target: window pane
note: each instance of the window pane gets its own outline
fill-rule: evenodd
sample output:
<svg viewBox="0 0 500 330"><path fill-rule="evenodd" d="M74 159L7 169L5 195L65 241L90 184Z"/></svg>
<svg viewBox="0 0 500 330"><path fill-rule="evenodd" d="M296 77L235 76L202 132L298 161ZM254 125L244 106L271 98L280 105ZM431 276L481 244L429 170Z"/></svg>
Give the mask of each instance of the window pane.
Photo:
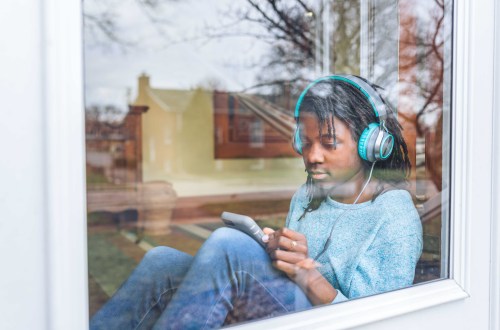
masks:
<svg viewBox="0 0 500 330"><path fill-rule="evenodd" d="M328 1L178 1L86 0L84 4L85 42L89 288L91 317L100 309L100 320L111 320L110 305L124 325L149 327L168 318L168 310L176 303L223 299L226 304L213 303L215 313L206 324L219 326L282 314L324 303L334 303L401 288L418 283L448 277L448 199L450 188L451 1L370 0ZM319 273L310 292L298 278L291 279L275 269L261 247L244 235L231 230L217 230L225 225L219 217L224 210L252 217L261 228L279 229L285 226L306 236L285 236L281 251L293 250L291 266L306 254L300 245L308 247L308 257L318 262L289 268L290 275L298 269L308 278ZM225 260L233 268L235 263L220 245L238 243L248 260L255 260L253 279L266 282L264 292L247 277L237 277L238 271L229 272L232 290L225 291L219 286L224 277L206 281ZM358 143L370 121L380 125L382 133L366 141L382 159L376 162L362 160ZM342 100L354 100L353 107L333 100L329 107L309 95L321 95L321 87L337 84L346 91ZM323 122L319 113L297 125L295 107L303 90L314 81L309 93L304 96L299 116L326 108ZM360 76L369 82L366 86L354 77L342 82L339 76L320 83L314 79L335 74ZM293 135L300 136L302 156L292 146ZM200 267L215 250L219 255L211 266ZM189 280L189 269L197 269L197 281ZM189 311L200 316L206 307ZM394 139L395 149L382 147ZM406 181L400 177L409 164ZM384 101L389 115L383 116ZM342 151L352 145L354 152Z"/></svg>

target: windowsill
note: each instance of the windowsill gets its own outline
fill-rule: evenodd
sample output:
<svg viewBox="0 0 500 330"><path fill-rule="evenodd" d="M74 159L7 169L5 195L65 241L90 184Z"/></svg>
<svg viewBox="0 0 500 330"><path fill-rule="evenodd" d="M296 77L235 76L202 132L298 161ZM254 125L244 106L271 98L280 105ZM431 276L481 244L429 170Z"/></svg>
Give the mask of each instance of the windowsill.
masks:
<svg viewBox="0 0 500 330"><path fill-rule="evenodd" d="M343 329L358 326L412 312L469 297L468 293L452 279L442 279L404 289L354 300L336 305L325 306L298 313L289 314L285 316L254 322L236 327L242 329L318 329L322 328L329 329Z"/></svg>

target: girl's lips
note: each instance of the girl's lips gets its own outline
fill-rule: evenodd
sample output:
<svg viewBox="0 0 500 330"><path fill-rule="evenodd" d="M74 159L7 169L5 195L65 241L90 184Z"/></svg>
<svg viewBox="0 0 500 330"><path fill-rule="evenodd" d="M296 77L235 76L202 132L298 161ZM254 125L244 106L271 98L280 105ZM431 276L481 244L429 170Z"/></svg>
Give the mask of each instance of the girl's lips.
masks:
<svg viewBox="0 0 500 330"><path fill-rule="evenodd" d="M327 179L328 175L327 173L321 172L310 172L310 176L313 180L317 181L321 181Z"/></svg>

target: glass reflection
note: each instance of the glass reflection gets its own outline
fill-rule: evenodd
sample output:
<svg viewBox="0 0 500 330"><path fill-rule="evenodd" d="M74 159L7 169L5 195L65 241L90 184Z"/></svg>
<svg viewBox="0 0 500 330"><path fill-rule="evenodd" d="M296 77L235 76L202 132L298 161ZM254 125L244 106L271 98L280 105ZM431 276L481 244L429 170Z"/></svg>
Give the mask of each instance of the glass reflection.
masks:
<svg viewBox="0 0 500 330"><path fill-rule="evenodd" d="M223 2L129 1L84 1L84 7L86 42L86 111L90 312L94 314L130 275L147 251L162 254L155 246L168 246L193 256L216 229L223 226L219 218L221 211L230 211L251 216L261 226L275 229L284 227L293 194L307 179L303 160L292 148L291 138L295 132L294 106L302 90L316 77L333 73L361 75L384 89L379 91L396 113L408 151L407 159L411 166L408 190L419 215L423 230L423 250L408 284L359 293L344 292L346 299L399 288L415 283L446 277L446 236L447 180L446 145L448 140L449 92L450 3L438 1L292 1L277 3L270 1ZM229 313L225 323L240 322L252 316ZM191 257L176 254L180 264L187 264ZM255 314L259 317L280 314L272 309L269 315ZM339 280L332 277L331 283L338 286ZM316 244L308 240L309 250Z"/></svg>

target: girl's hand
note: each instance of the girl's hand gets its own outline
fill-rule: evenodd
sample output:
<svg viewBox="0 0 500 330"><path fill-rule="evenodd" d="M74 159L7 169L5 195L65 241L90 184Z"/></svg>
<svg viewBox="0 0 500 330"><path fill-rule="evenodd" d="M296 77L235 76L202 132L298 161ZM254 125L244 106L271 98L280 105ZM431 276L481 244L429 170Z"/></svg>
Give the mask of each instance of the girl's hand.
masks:
<svg viewBox="0 0 500 330"><path fill-rule="evenodd" d="M309 275L309 271L316 268L315 262L308 257L307 241L304 235L287 228L282 228L276 231L269 228L263 228L265 235L262 240L268 244L266 250L273 262L274 267L286 273L287 276L299 284Z"/></svg>
<svg viewBox="0 0 500 330"><path fill-rule="evenodd" d="M303 290L314 305L317 305L330 303L336 298L337 292L318 270L319 264L311 258L308 257L307 241L304 235L287 228L283 228L276 231L269 228L263 228L265 235L262 240L267 244L266 250L273 261L273 266L282 271Z"/></svg>

